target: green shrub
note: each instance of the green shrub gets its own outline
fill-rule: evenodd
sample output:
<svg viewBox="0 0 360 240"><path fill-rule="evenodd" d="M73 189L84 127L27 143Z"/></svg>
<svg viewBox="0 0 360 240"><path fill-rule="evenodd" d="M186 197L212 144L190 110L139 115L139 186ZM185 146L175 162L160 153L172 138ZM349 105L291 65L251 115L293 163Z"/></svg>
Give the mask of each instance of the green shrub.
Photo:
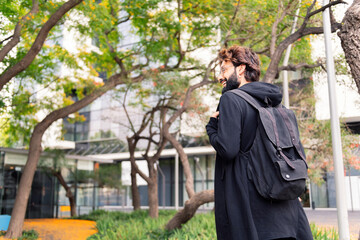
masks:
<svg viewBox="0 0 360 240"><path fill-rule="evenodd" d="M146 239L167 239L170 234L163 230L162 228L167 222L175 213L175 211L159 211L159 219L152 219L148 217L148 211L135 211L130 213L118 212L107 212L100 210L98 210L93 212L88 215L82 215L77 218L83 219L92 220L96 221L97 225L96 226L99 232L97 234L93 235L88 238L90 240L98 240L127 239L131 240Z"/></svg>
<svg viewBox="0 0 360 240"><path fill-rule="evenodd" d="M130 213L118 212L108 212L101 210L96 210L87 215L80 216L76 218L96 221L97 225L98 233L89 237L88 240L116 240L120 239L133 240L148 240L159 239L163 240L167 239L172 240L211 240L216 239L215 218L213 213L199 214L195 215L189 222L183 225L181 229L177 229L173 231L167 231L163 228L176 212L174 211L159 211L159 218L155 219L148 218L148 211L135 211ZM311 230L315 240L338 240L338 236L337 232L334 228L328 229L318 227L314 224L311 224Z"/></svg>
<svg viewBox="0 0 360 240"><path fill-rule="evenodd" d="M316 226L314 223L311 223L310 225L313 237L314 237L314 240L337 240L339 239L338 234L335 228L331 228L329 229Z"/></svg>
<svg viewBox="0 0 360 240"><path fill-rule="evenodd" d="M22 232L22 236L17 239L19 240L34 240L38 239L38 233L34 230L30 230L28 231L24 231ZM4 236L6 233L6 231L1 231L0 234L0 236Z"/></svg>
<svg viewBox="0 0 360 240"><path fill-rule="evenodd" d="M27 231L23 231L22 235L19 239L18 237L18 240L34 240L38 239L38 233L34 230L31 230Z"/></svg>
<svg viewBox="0 0 360 240"><path fill-rule="evenodd" d="M175 213L175 211L159 211L159 219L152 219L148 217L148 211L135 211L131 213L115 212L107 212L99 210L101 211L94 211L88 215L80 216L81 219L95 220L97 224L98 233L88 238L90 240L98 240L102 239L106 240L115 239L127 239L131 240L146 239L195 239L203 240L210 239L216 239L215 223L214 214L212 213L202 214L198 214L180 229L172 231L167 231L162 229Z"/></svg>
<svg viewBox="0 0 360 240"><path fill-rule="evenodd" d="M205 240L216 239L215 218L214 214L212 213L208 213L204 214L198 214L194 216L191 220L180 229L175 230L169 239L174 240L178 239Z"/></svg>

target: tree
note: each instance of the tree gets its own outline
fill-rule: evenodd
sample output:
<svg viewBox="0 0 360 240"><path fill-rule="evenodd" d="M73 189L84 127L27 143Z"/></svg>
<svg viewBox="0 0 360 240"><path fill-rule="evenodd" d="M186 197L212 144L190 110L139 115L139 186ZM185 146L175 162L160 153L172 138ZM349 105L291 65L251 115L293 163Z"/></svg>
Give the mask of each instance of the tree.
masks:
<svg viewBox="0 0 360 240"><path fill-rule="evenodd" d="M185 96L182 107L178 109L173 114L166 123L163 132L165 138L169 140L169 141L176 150L178 152L186 179L185 188L189 198L185 203L184 208L177 213L166 225L165 228L168 230L172 230L181 227L181 225L185 223L193 217L197 209L202 205L206 203L214 201L214 190L206 190L196 193L195 194L194 187L193 178L191 170L187 156L182 146L176 139L174 135L169 132L170 128L173 122L185 112L188 108L191 100L191 96L194 90L212 82L209 79L210 73L214 70L213 63L217 60L215 59L209 63L207 70L203 77L202 81L189 87L185 94Z"/></svg>
<svg viewBox="0 0 360 240"><path fill-rule="evenodd" d="M69 200L71 217L76 216L76 199L74 193L73 193L71 184L68 183L69 181L74 183L77 182L86 182L93 181L97 183L97 187L108 187L118 189L118 190L122 188L122 184L120 176L121 171L120 164L103 165L95 164L94 172L90 172L82 170L76 170L77 166L72 163L69 163L66 157L65 152L59 149L46 149L44 150L46 158L40 159L38 167L43 172L49 175L55 176L62 187L63 187L66 193L66 196ZM64 170L68 171L69 174L66 181L63 174Z"/></svg>
<svg viewBox="0 0 360 240"><path fill-rule="evenodd" d="M311 2L307 1L298 6L296 1L279 1L276 17L273 18L271 29L269 33L270 39L265 44L265 49L259 52L260 54L265 55L270 59L266 60L269 64L262 80L265 82L273 82L281 70L294 70L305 67L319 67L321 64L306 64L306 62L301 62L294 66L285 66L280 68L279 65L281 62L283 53L288 46L303 38L312 34L323 34L323 29L317 20L317 15L327 8L345 2L341 1L334 1L325 6L316 8L317 1L315 0ZM297 29L293 34L289 34L291 21L285 19L293 16L294 10L300 6L300 15L303 20ZM340 28L342 24L333 21L331 27L332 32L334 32ZM307 56L304 59L310 60ZM303 39L308 41L307 39Z"/></svg>
<svg viewBox="0 0 360 240"><path fill-rule="evenodd" d="M14 21L17 21L13 36L8 36L0 42L2 44L7 41L7 43L0 49L0 62L4 62L5 58L9 55L10 51L14 49L20 41L23 26L33 19L34 19L40 8L42 10L41 15L50 14L49 18L43 25L36 36L35 40L25 55L8 65L6 70L0 74L0 92L5 85L15 76L22 72L29 66L40 51L50 31L61 19L67 12L78 5L83 0L70 0L62 4L54 3L51 1L48 3L39 4L39 0L33 0L31 10L24 16L17 19L13 17L18 15L17 3L9 1L5 4L1 5L0 13L10 20L9 28L13 27ZM31 31L31 28L37 28L39 18L36 19L28 31ZM23 4L27 7L28 3L24 2ZM59 8L51 7L51 5Z"/></svg>
<svg viewBox="0 0 360 240"><path fill-rule="evenodd" d="M120 195L120 191L124 189L121 178L121 170L122 170L120 162L116 163L106 164L95 163L94 168L94 172L92 173L85 173L84 176L90 180L94 181L94 187L99 188L112 189L116 189L118 195L119 193ZM109 197L109 194L106 195Z"/></svg>
<svg viewBox="0 0 360 240"><path fill-rule="evenodd" d="M147 1L149 2L137 3L136 7L132 7L129 1L126 6L128 13L132 16L136 16L140 19L132 19L132 25L138 29L137 34L145 40L140 40L141 48L146 48L144 60L145 64L137 65L135 70L143 68L142 73L146 73L151 72L155 74L160 74L173 71L177 72L195 70L199 71L199 76L205 69L203 66L199 65L198 60L190 55L193 52L200 48L205 48L211 45L211 40L217 34L212 31L217 25L209 23L209 18L214 16L215 8L204 2L200 2L197 6L192 7L192 3L188 1L176 4L177 8L174 10L172 5L163 5L163 9L153 10L152 8L158 4L163 4L159 1ZM153 180L143 177L150 182L156 182L155 178L156 174L153 164L149 164L149 171ZM147 69L148 62L163 62L158 69ZM107 32L104 45L114 44L110 41L111 33ZM156 158L145 155L149 163L154 163L159 154L155 154ZM188 29L182 22L186 21L191 25ZM108 47L113 51L112 54L115 54L114 47ZM94 25L94 29L102 23L99 23ZM183 37L186 33L190 35L187 38ZM191 182L193 178L189 178L186 182ZM135 186L133 183L133 191L135 194ZM132 178L134 183L134 171L133 171ZM157 201L151 201L157 205ZM153 184L149 183L150 189ZM162 44L167 47L162 48ZM149 193L154 193L154 191L149 191ZM159 149L163 146L161 143ZM198 14L202 14L200 18ZM153 42L148 40L155 40Z"/></svg>
<svg viewBox="0 0 360 240"><path fill-rule="evenodd" d="M334 170L332 150L331 127L330 120L317 120L315 116L315 98L314 94L313 81L308 78L304 78L292 83L291 92L292 108L297 116L302 142L306 151L307 161L309 168L309 177L311 181L319 185L321 185L324 181L324 173ZM341 131L343 157L345 167L358 169L359 158L354 151L356 146L355 142L357 141L355 136L351 136L351 131L346 126L346 124L342 124Z"/></svg>
<svg viewBox="0 0 360 240"><path fill-rule="evenodd" d="M127 91L126 93L124 98L123 107L130 125L131 135L127 137L128 147L130 156L131 170L131 182L133 201L134 210L140 209L140 195L138 191L136 180L136 174L138 174L148 183L149 216L153 218L158 218L158 202L157 173L156 162L160 156L160 155L166 144L166 140L160 137L158 141L154 139L157 134L154 131L155 114L160 111L160 115L156 117L161 120L158 126L160 133L161 131L161 125L166 115L167 108L166 103L166 99L159 99L156 105L146 112L143 116L141 123L138 127L134 124L127 110L126 104L132 105L126 102ZM135 151L140 140L147 140L147 146L143 156L147 162L148 168L149 176L139 169L135 159ZM153 142L157 145L156 153L151 156L149 154ZM150 130L148 134L144 136L143 133L146 129ZM144 92L140 85L139 91ZM151 96L148 92L145 96ZM144 105L142 98L141 102L144 107ZM130 88L126 90L132 90Z"/></svg>
<svg viewBox="0 0 360 240"><path fill-rule="evenodd" d="M278 1L277 10L273 4L264 2L266 6L238 1L235 9L232 7L225 7L222 9L230 9L234 12L232 18L223 16L225 28L223 38L223 43L226 46L233 42L239 42L243 45L249 45L257 51L257 53L262 55L262 62L269 63L264 75L263 81L268 82L273 82L281 70L295 70L301 68L311 68L320 66L322 63L312 64L303 63L302 60L311 60L305 55L301 56L297 55L293 60L301 62L296 65L291 65L279 68L279 65L282 59L282 55L285 49L291 44L305 36L312 34L319 34L323 33L322 27L308 27L309 24L317 24L316 18L312 23L309 18L311 18L326 8L344 2L340 1L335 1L323 7L313 10L317 1L303 3L301 14L304 14L303 21L298 29L295 33L289 35L289 27L291 24L290 16L292 16L296 8L294 1ZM181 227L181 225L187 222L193 216L200 205L209 201L213 201L213 191L203 192L195 194L191 185L187 183L187 190L190 199L185 203L184 209L178 212L166 225L166 229L170 230ZM172 136L169 134L166 136L179 153L182 163L187 162L187 157L180 144L176 142ZM253 5L262 8L256 20L250 24L254 19L246 15L255 14L249 9L260 10ZM337 23L332 23L332 32L341 26ZM191 173L187 175L185 166L184 170L187 180L191 178ZM244 13L238 15L240 4ZM268 23L268 27L262 27L258 28L258 24L265 26L264 22ZM305 39L305 46L309 46L309 40ZM299 45L294 48L300 49ZM275 16L271 14L275 12Z"/></svg>
<svg viewBox="0 0 360 240"><path fill-rule="evenodd" d="M18 237L21 231L31 184L41 151L41 144L42 136L52 123L80 110L108 91L127 82L140 82L145 78L144 73L150 69L150 63L164 63L151 70L159 72L186 71L201 68L193 58L186 56L200 46L205 46L210 41L205 37L216 35L211 31L213 25L207 23L207 19L202 18L194 23L206 23L204 27L194 30L192 36L197 39L189 40L188 49L181 49L180 33L181 29L177 19L172 18L173 13L169 7L155 17L148 14L158 8L159 1L153 1L143 2L139 8L139 3L125 1L121 2L105 1L99 4L95 4L89 1L79 6L80 14L87 17L88 22L76 21L71 27L78 30L84 36L98 39L98 50L91 52L83 50L71 58L60 58L60 60L75 69L79 69L79 60L91 70L90 75L86 80L78 74L73 76L76 80L64 76L60 84L55 84L55 90L64 91L64 101L62 106L48 104L45 108L48 113L44 119L33 121L33 128L29 144L29 153L27 162L24 169L6 237ZM130 17L135 28L137 28L136 34L141 40L130 49L120 49L116 46L121 43L123 36L117 26L129 22ZM93 77L97 74L95 70L106 73L106 84L96 84ZM31 70L37 69L30 63L23 76L31 76L34 80L38 79ZM74 91L79 101L75 102L67 97ZM151 33L146 24L150 22L154 26ZM29 103L29 98L34 93L28 92L25 103ZM50 50L59 50L59 45L55 44ZM31 107L32 104L23 104L23 106ZM204 39L196 38L203 35ZM126 9L124 15L120 12ZM44 57L50 56L44 52ZM53 83L58 78L52 78ZM152 21L143 21L150 18ZM44 84L41 80L37 83ZM138 60L138 64L133 63Z"/></svg>
<svg viewBox="0 0 360 240"><path fill-rule="evenodd" d="M217 30L221 28L225 34L221 40L225 46L234 42L248 34L247 38L239 41L249 46L252 41L255 49L260 53L264 53L265 63L269 61L269 66L265 76L265 81L272 81L280 70L278 66L281 60L281 55L287 46L305 35L322 33L322 27L306 27L310 23L310 19L325 8L319 8L313 11L316 1L314 1L303 16L303 22L298 31L283 40L280 37L288 35L290 22L289 17L295 8L291 1L280 1L279 6L272 3L261 11L262 15L256 18L248 16L255 11L244 11L251 8L253 3L238 1L235 10L233 3L226 1L200 1L196 4L190 1L179 1L175 3L157 0L141 1L105 1L98 4L88 1L78 6L78 14L81 18L74 19L70 24L70 28L80 32L79 42L83 41L85 37L93 39L97 42L97 49L90 52L85 49L80 49L78 53L71 57L59 60L70 65L75 69L81 69L79 61L90 70L90 77L86 78L76 73L72 76L62 77L61 84L56 83L56 89L65 93L63 106L46 106L47 112L45 119L32 122L34 126L29 143L29 157L24 171L7 236L17 237L21 230L28 197L33 176L41 150L41 140L45 131L53 122L81 109L108 91L122 84L130 82L134 83L144 81L147 72L156 72L160 73L196 71L204 77L202 82L187 89L186 97L192 94L195 88L208 83L210 73L215 61L209 61L202 63L194 56L198 49L209 49L213 46L218 46ZM182 108L167 121L164 132L166 137L181 154L181 146L177 145L168 131L171 125L187 108ZM127 36L121 32L121 26L129 24L134 34L133 39L135 43L125 47L123 39ZM189 196L195 196L192 185L191 171L186 177L186 188ZM97 84L94 78L99 73L104 73L106 80L105 84ZM80 101L74 102L66 97L73 90ZM31 74L30 69L35 70L34 64L30 64L26 70L17 76ZM186 173L188 168L188 163L186 157L180 157ZM32 72L31 78L46 86L44 82ZM21 93L27 101L33 93ZM333 1L327 7L340 3L342 1ZM249 31L254 36L260 37L255 41L250 36ZM58 50L62 47L52 47L47 51ZM260 35L255 26L262 26ZM333 31L340 26L333 23ZM51 76L52 83L56 81L56 76ZM261 10L263 6L259 4L256 9ZM188 100L184 100L183 106L187 106ZM44 58L50 55L44 51ZM247 26L240 28L242 22ZM241 8L243 14L238 14ZM303 10L307 8L304 3ZM26 57L26 48L24 52Z"/></svg>
<svg viewBox="0 0 360 240"><path fill-rule="evenodd" d="M75 197L71 189L71 188L66 182L62 173L62 168L66 168L72 172L71 169L72 168L66 161L64 152L60 150L53 150L47 149L45 150L53 160L50 164L47 159L39 163L39 167L46 173L50 175L52 175L56 177L61 185L65 190L66 192L66 196L69 200L70 206L70 212L72 217L77 215L76 214L76 202Z"/></svg>
<svg viewBox="0 0 360 240"><path fill-rule="evenodd" d="M307 163L309 167L308 175L312 182L319 184L323 183L323 173L329 168L332 157L331 135L330 122L326 121L317 120L315 114L315 98L313 85L314 85L313 81L310 78L307 77L291 82L290 89L291 108L294 112L298 120L298 124L302 142L306 153ZM312 74L312 71L310 71L304 75Z"/></svg>
<svg viewBox="0 0 360 240"><path fill-rule="evenodd" d="M341 40L341 44L344 51L346 60L351 70L351 74L356 84L359 94L360 92L360 64L358 60L360 56L360 50L359 52L360 46L360 21L359 17L360 13L360 0L354 0L352 5L348 8L342 21L342 26L338 34Z"/></svg>
<svg viewBox="0 0 360 240"><path fill-rule="evenodd" d="M121 164L98 164L97 162L98 167L95 167L94 172L94 176L89 175L97 182L97 186L100 187L106 187L118 189L118 190L123 188L122 183L120 176L121 172Z"/></svg>
<svg viewBox="0 0 360 240"><path fill-rule="evenodd" d="M167 142L163 137L158 141L153 140L156 134L153 130L155 118L154 116L156 111L160 111L160 119L163 120L166 113L166 107L158 108L160 107L155 107L146 114L145 115L139 130L135 132L131 137L127 137L129 148L131 167L132 186L133 200L134 209L139 209L139 194L137 189L136 180L136 174L138 174L147 182L148 188L148 194L149 216L153 218L158 218L158 185L157 162L159 158L161 153L165 146ZM134 153L135 155L135 148L138 142L142 138L147 140L148 143L145 151L143 155L144 159L147 161L149 176L140 170L136 163ZM150 156L149 152L151 148L151 143L155 143L157 146L156 153ZM148 137L140 135L146 126L149 130Z"/></svg>
<svg viewBox="0 0 360 240"><path fill-rule="evenodd" d="M48 114L42 121L37 124L32 132L30 140L28 158L23 171L15 201L11 219L8 230L5 236L11 238L19 236L21 233L26 210L27 203L29 196L33 179L42 149L41 144L42 138L45 132L50 126L54 122L67 116L70 114L78 111L89 104L109 90L120 84L122 79L117 79L114 75L104 86L97 89L77 102L62 108L57 109Z"/></svg>
<svg viewBox="0 0 360 240"><path fill-rule="evenodd" d="M123 107L129 123L128 126L131 132L127 139L129 147L132 177L132 183L133 201L134 209L138 209L139 207L135 174L139 174L148 184L149 214L152 217L158 217L158 212L157 165L161 154L166 145L168 140L165 136L164 129L172 129L171 135L176 134L174 125L178 123L181 115L172 116L179 108L183 108L182 113L186 111L196 111L196 114L203 114L206 108L202 107L200 95L191 94L194 90L206 84L212 83L210 80L202 81L202 83L189 86L190 83L198 74L194 76L189 74L183 76L173 73L160 73L158 74L151 74L148 79L139 84L130 85L124 96ZM149 175L147 175L139 169L136 163L134 154L136 149L139 149L138 145L142 140L143 152L142 156L147 162ZM142 116L140 123L136 124L130 115L127 109L130 106L140 108L139 112ZM127 97L128 92L139 97L135 98ZM189 91L189 95L183 96L183 91ZM213 67L213 63L209 65ZM187 169L190 169L187 164Z"/></svg>

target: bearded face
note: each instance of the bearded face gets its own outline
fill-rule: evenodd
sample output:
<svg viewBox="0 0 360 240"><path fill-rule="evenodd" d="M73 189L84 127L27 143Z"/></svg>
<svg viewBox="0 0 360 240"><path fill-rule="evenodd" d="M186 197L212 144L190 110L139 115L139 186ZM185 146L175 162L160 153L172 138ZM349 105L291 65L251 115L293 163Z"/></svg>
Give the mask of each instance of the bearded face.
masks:
<svg viewBox="0 0 360 240"><path fill-rule="evenodd" d="M223 94L228 91L231 90L239 88L240 84L240 81L239 83L235 72L235 70L230 76L229 78L225 78L224 80L226 83L222 85L224 86L222 90L222 94Z"/></svg>
<svg viewBox="0 0 360 240"><path fill-rule="evenodd" d="M223 61L220 66L220 74L218 78L218 81L221 83L223 87L222 92L223 94L228 91L234 89L239 88L240 84L240 82L238 78L237 69L236 71L236 66L234 66L232 62L227 60L228 61Z"/></svg>

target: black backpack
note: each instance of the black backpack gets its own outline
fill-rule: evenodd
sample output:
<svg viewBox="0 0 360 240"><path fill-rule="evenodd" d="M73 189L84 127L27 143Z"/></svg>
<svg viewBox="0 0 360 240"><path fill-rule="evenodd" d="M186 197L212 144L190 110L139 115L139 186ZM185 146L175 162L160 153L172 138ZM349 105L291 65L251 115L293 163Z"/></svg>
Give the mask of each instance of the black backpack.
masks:
<svg viewBox="0 0 360 240"><path fill-rule="evenodd" d="M258 126L255 139L249 153L249 160L247 168L247 173L248 177L254 184L259 194L263 197L270 200L290 200L295 199L301 195L305 190L307 175L307 165L304 150L300 142L297 121L294 113L280 104L275 107L263 107L250 95L239 89L231 91L245 100L259 112Z"/></svg>

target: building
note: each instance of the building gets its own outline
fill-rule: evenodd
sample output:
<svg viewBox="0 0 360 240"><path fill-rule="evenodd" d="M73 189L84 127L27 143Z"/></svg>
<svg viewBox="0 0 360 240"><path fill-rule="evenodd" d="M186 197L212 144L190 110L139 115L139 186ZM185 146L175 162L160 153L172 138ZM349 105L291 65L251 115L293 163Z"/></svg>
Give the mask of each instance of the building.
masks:
<svg viewBox="0 0 360 240"><path fill-rule="evenodd" d="M58 127L49 131L44 143L51 147L64 149L65 157L71 169L64 167L63 174L66 181L73 190L77 204L77 212L81 214L97 208L114 209L131 209L130 172L129 156L125 137L129 132L123 125L127 120L120 103L115 101L109 92L89 106L81 110L80 114L85 115L86 121L71 123L64 118L63 127L66 131L65 140L54 144L51 138L55 133L60 132ZM69 215L68 202L64 190L54 176L50 176L39 170L35 175L32 192L29 201L27 217L62 217ZM182 129L180 139L189 157L190 164L194 178L195 191L213 188L215 152L207 142L197 138L188 129ZM17 185L26 159L26 150L18 150L1 148L1 167L3 171L0 176L1 194L1 214L10 213L15 198ZM175 150L169 147L163 151L157 166L158 170L158 194L160 207L175 208L175 162L176 154ZM334 179L331 172L324 174L325 184L319 186L309 182L308 194L303 197L305 207L328 208L335 207ZM354 94L351 88L339 91L340 109L344 110L342 117L344 121L355 133L359 135L360 109L351 103L359 99L358 94ZM119 188L98 185L97 181L91 178L81 179L80 175L86 172L93 172L98 168L109 166L111 164L117 164L121 170L119 174L121 181ZM347 171L346 182L349 209L360 210L360 172L355 169L351 169ZM319 97L316 107L318 119L328 119L326 97L326 89L323 85L315 86L315 92ZM179 188L178 199L180 208L187 199L182 168L180 164L179 169ZM141 198L141 206L147 206L147 183L139 177L138 182ZM72 47L71 33L64 29L63 44ZM147 168L140 151L135 154L141 169L146 173ZM320 38L313 41L314 53L317 58L316 52L323 52L319 46L323 45ZM140 121L141 111L135 108L130 110L134 117L134 121ZM314 80L326 79L324 75L314 75ZM136 37L129 35L124 41L132 42ZM295 81L303 77L297 73L292 76ZM129 31L130 26L124 26L124 31ZM64 67L61 71L68 74L68 70ZM208 204L206 208L212 209L212 204ZM337 88L342 90L342 85ZM91 40L87 43L91 46ZM48 158L45 154L42 158Z"/></svg>
<svg viewBox="0 0 360 240"><path fill-rule="evenodd" d="M65 195L65 190L60 184L58 180L47 168L53 169L54 156L44 152L41 156L37 170L35 174L30 195L26 214L26 218L48 218L65 216L69 216L69 202ZM64 156L66 164L62 166L62 175L76 197L78 208L78 213L87 212L97 207L96 190L95 180L88 178L79 178L82 173L92 173L96 164L112 163L112 160L106 160L77 155L68 155ZM0 204L1 214L11 214L22 172L27 159L28 150L5 148L0 148L0 187L0 195L1 193Z"/></svg>

